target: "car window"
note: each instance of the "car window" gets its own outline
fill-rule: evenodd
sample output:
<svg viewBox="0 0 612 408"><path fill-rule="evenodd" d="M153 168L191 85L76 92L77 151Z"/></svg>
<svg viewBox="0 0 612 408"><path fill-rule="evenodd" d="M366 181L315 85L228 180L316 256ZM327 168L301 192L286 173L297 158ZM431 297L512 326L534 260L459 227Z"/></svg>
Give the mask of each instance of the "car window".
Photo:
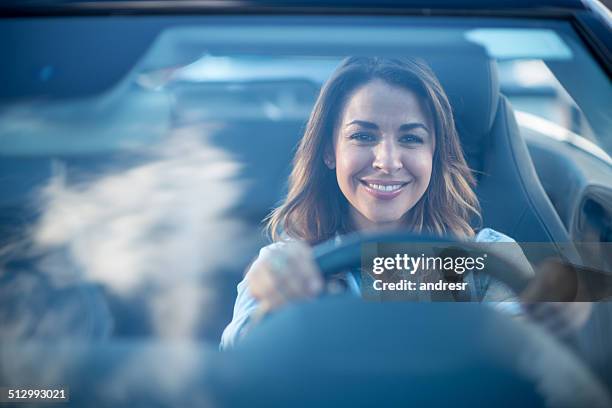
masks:
<svg viewBox="0 0 612 408"><path fill-rule="evenodd" d="M112 87L96 95L60 98L28 97L6 100L0 105L1 232L5 270L40 270L52 273L55 279L82 279L104 287L117 301L119 311L127 308L125 294L155 291L154 301L127 315L114 328L127 334L155 332L197 334L215 342L230 316L235 286L265 241L261 222L285 193L292 157L321 86L345 55L419 56L441 60L448 66L476 54L492 59L498 71L500 91L512 104L519 128L582 152L603 163L610 165L612 112L608 109L612 91L608 78L588 52L568 22L547 20L386 17L373 18L359 17L203 17L186 19L166 17L160 20L167 26L153 37L143 53ZM41 19L37 21L11 21L12 25L71 27L71 21ZM59 74L43 59L35 76L42 84ZM185 289L187 298L207 313L197 317L184 313ZM108 64L80 74L92 80L111 66L114 56L108 54ZM130 22L133 30L144 29L147 19ZM139 319L151 307L157 319ZM206 283L200 290L187 289L201 279ZM107 24L101 19L92 19L91 24ZM80 58L67 52L62 58ZM169 284L173 289L154 291Z"/></svg>
<svg viewBox="0 0 612 408"><path fill-rule="evenodd" d="M254 14L224 14L219 2L37 2L23 15L0 19L0 73L7 77L0 89L0 343L12 346L0 349L0 380L19 381L33 372L47 379L69 370L76 384L96 383L73 390L83 400L83 390L124 403L141 390L158 405L207 405L209 396L180 391L209 381L236 400L249 399L252 389L267 398L279 381L268 381L278 362L261 355L217 352L224 328L232 321L245 324L233 333L242 340L250 325L265 324L262 314L239 315L255 303L245 273L274 248L265 225L288 194L295 155L324 85L345 57L414 57L430 66L447 94L461 147L453 147L458 164L438 179L472 180L475 188L442 192L450 206L460 206L468 213L480 202L483 217L461 215L470 241L503 245L516 251L496 266L514 286L486 273L451 278L475 292L486 305L456 305L448 300L471 300L461 296L427 297L444 302L445 309L426 306L403 323L404 314L381 318L367 297L353 310L363 310L349 326L350 339L331 346L348 346L351 364L333 367L338 356L321 347L326 363L299 364L298 374L313 368L316 378L351 397L335 380L358 384L365 377L352 375L362 368L403 393L412 386L436 397L427 384L450 361L451 394L484 401L512 379L508 367L519 365L530 376L519 379L521 406L541 389L561 389L563 399L600 396L587 391L603 382L612 390L610 302L587 304L582 300L609 300L612 265L612 123L610 71L568 17L571 0L530 11L527 2L516 1L517 10L472 18L468 9L453 15L427 12L423 15L368 15L366 7L351 14L326 14L323 1L313 14L262 14L279 1L246 4L269 4ZM549 280L565 289L580 323L575 335L555 338L551 327L537 327L526 314L536 303L515 288L556 266L570 277ZM286 349L261 336L255 343L288 358L310 358L299 342L320 333L276 325L275 337L291 336L295 347ZM328 295L359 293L368 278L354 264L329 279ZM359 180L359 186L382 201L414 180ZM330 337L342 332L335 325L347 322L324 312L317 315L294 313L285 323L318 323ZM45 347L66 339L91 346L91 356L71 344L61 353L11 352L31 339ZM405 329L394 347L376 339L379 322ZM328 247L317 247L318 255L351 241L343 225L326 235ZM416 135L404 135L398 143L415 150L427 144L422 130ZM65 5L71 17L36 15L38 3L53 13ZM39 363L38 357L76 360L77 367ZM411 381L396 388L397 373L408 366ZM120 8L145 9L160 6L156 13L135 16ZM267 375L235 368L245 362L261 366ZM418 333L416 352L403 344L416 328ZM461 249L444 247L444 252L468 262ZM393 353L382 358L361 349L361 340L370 349ZM192 7L193 15L170 14L174 7ZM468 367L470 377L453 378L456 367ZM579 272L593 279L584 287L575 283ZM237 388L249 380L269 382L263 386ZM96 7L109 7L117 12L96 15ZM438 161L434 148L419 157ZM335 210L350 211L341 195ZM182 404L156 398L180 395ZM382 393L372 405L393 400ZM414 227L414 237L425 240L423 230ZM338 172L337 162L322 169ZM331 360L333 370L318 369ZM331 138L332 125L321 131ZM420 253L420 261L436 260Z"/></svg>

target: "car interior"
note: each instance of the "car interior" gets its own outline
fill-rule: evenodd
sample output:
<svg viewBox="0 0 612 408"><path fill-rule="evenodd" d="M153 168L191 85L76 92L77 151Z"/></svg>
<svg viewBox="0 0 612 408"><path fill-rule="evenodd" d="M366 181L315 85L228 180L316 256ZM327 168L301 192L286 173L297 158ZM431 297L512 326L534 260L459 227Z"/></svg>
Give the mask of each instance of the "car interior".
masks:
<svg viewBox="0 0 612 408"><path fill-rule="evenodd" d="M512 106L500 89L496 62L490 58L482 47L466 42L446 47L431 48L425 52L421 49L416 50L433 68L449 96L464 151L477 180L476 191L482 207L483 225L502 231L522 243L547 243L551 245L532 247L524 245L523 249L534 266L551 255L579 266L584 255L602 262L601 267L605 269L603 245L595 255L593 246L576 248L573 242L582 240L574 223L580 223L581 228L605 228L609 212L603 209L603 196L597 199L598 204L578 203L578 197L588 194L588 184L610 184L603 180L593 180L611 172L610 165L600 160L592 160L587 153L568 146L552 146L541 132L518 124ZM256 225L282 196L293 153L304 129L304 117L297 119L275 119L261 113L257 119L233 119L212 136L215 143L233 153L245 164L239 177L251 180L243 199L233 211ZM316 83L252 82L234 90L231 105L240 106L241 100L263 95L257 87L268 88L272 101L280 96L271 89L291 89L306 101L313 102L317 91ZM604 350L592 346L592 335L601 335L609 324L610 310L604 304L596 306L594 323L577 339L572 339L573 347L599 367L606 365L599 358ZM188 98L181 91L190 85L177 82L171 89L176 90L177 104ZM225 98L232 84L203 84L201 92L210 93L212 89L225 87ZM243 145L255 134L260 142L244 150ZM447 55L451 50L463 56L449 64ZM600 238L606 231L592 232L596 242L609 242ZM600 217L588 224L584 217ZM267 148L273 142L279 149L272 151ZM278 139L279 133L286 137Z"/></svg>
<svg viewBox="0 0 612 408"><path fill-rule="evenodd" d="M112 333L117 338L139 339L151 337L156 329L140 299L126 298L93 282L78 282L78 288L56 288L37 272L44 254L29 249L27 238L43 209L36 201L41 188L57 175L60 161L66 184L85 185L101 175L127 172L150 161L154 154L145 149L122 149L121 132L109 124L134 124L128 117L146 118L155 131L146 134L136 125L127 133L136 147L163 142L167 134L193 133L239 165L229 181L240 185L239 194L218 217L236 220L244 227L245 245L232 253L234 263L230 266L218 266L204 278L204 285L216 294L195 337L215 346L225 325L231 319L236 287L246 268L266 241L261 222L285 195L292 158L327 70L339 61L338 44L324 48L305 39L298 47L280 41L270 44L244 44L245 32L223 41L211 35L211 45L201 41L201 32L185 30L175 37L156 34L169 22L161 20L148 24L128 47L113 57L112 69L98 79L82 75L82 71L96 72L97 54L112 53L112 42L131 32L127 25L108 26L104 20L95 21L84 29L88 38L98 38L97 28L109 33L109 39L84 46L70 37L70 30L52 22L25 39L36 58L24 61L23 67L4 66L0 72L13 79L0 93L0 121L38 113L56 139L44 141L26 136L16 143L0 138L0 245L25 251L26 257L3 252L0 265L8 272L0 275L0 325L25 312L43 315L49 303L61 308L67 298L84 310L100 310L91 304L106 303L115 323L112 327L92 326L84 335ZM537 250L523 249L534 266L552 255L570 263L611 270L612 258L605 245L612 241L612 163L606 153L597 155L577 146L583 138L569 130L554 139L551 129L528 125L501 85L498 70L500 63L485 46L465 39L441 37L424 48L420 43L402 45L402 54L420 56L430 64L449 96L464 153L477 181L476 192L482 208L482 225L505 233L520 243L546 243ZM338 309L311 326L320 306L304 311L289 311L245 343L244 351L227 357L244 371L237 373L213 358L215 377L205 379L229 395L228 405L245 402L254 395L265 399L265 389L256 389L264 381L281 381L283 369L292 364L301 364L312 380L310 387L332 387L322 383L337 374L333 369L316 379L317 366L305 359L301 351L322 346L309 336L310 330L334 331L334 319L350 309L364 307L363 314L378 322L387 318L382 310L327 300ZM512 404L541 404L529 384L516 380L500 344L484 351L479 361L479 346L496 343L492 336L477 340L457 326L428 328L428 320L418 316L413 324L433 338L444 352L428 360L433 372L462 356L478 360L464 380L453 383L448 392L460 393L471 386L469 381L480 381L518 391ZM321 74L238 79L194 80L180 76L199 58L231 58L251 64L253 55L273 60L280 55L311 54L330 59ZM607 351L612 340L612 308L608 302L595 304L589 324L577 335L563 340L611 388L612 355ZM510 349L533 337L529 332L518 332L486 311L472 311L464 327L477 327L477 334L490 329L506 335ZM83 57L83 63L66 62L61 55L39 45L41 36L65 42ZM22 75L43 59L61 75L59 83ZM13 282L19 273L32 275L30 296L41 300L25 307ZM340 350L340 342L356 334L372 340L367 328L353 322L332 340L329 350ZM374 42L362 47L346 47L346 51L397 53L399 40L380 50ZM448 323L451 319L442 308L413 305L414 310ZM547 354L552 360L563 353L550 343L533 335L534 348L554 350ZM18 96L45 96L22 110L10 106ZM269 354L275 357L268 378L257 377ZM75 109L76 128L64 128L61 122L70 116L70 109ZM550 63L552 72L568 75L562 60ZM486 403L496 392L491 388L470 403ZM383 348L365 361L375 372ZM285 348L269 340L275 336L298 344ZM71 254L64 248L51 248L56 257L69 259ZM340 364L348 363L326 352L317 357ZM291 320L305 323L294 331L283 332ZM7 36L15 35L18 26L2 26ZM457 332L462 332L454 346L444 341ZM355 341L347 350L356 354L361 343ZM54 140L60 140L67 148L54 150ZM354 401L367 401L368 395L354 394ZM577 369L581 381L590 381L588 375ZM311 396L303 400L305 406L318 401ZM399 359L391 369L398 369L406 361ZM89 127L89 121L100 119L101 125ZM81 146L77 140L84 134L89 136ZM438 400L414 400L415 405ZM381 326L388 339L394 334ZM392 397L401 400L405 395L399 392ZM212 204L220 197L206 197ZM92 311L91 320L101 318ZM147 297L145 289L136 296ZM25 333L36 335L34 327Z"/></svg>

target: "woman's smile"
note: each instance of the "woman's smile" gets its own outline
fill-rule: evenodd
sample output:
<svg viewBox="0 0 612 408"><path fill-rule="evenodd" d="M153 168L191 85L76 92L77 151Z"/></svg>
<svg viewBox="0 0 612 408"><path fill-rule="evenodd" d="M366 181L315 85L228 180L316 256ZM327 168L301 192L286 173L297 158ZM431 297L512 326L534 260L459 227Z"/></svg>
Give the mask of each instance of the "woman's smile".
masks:
<svg viewBox="0 0 612 408"><path fill-rule="evenodd" d="M361 179L360 182L364 187L365 190L374 197L378 199L386 200L390 200L395 198L399 196L402 192L405 186L409 184L410 182L391 180L386 181L384 180L371 180Z"/></svg>

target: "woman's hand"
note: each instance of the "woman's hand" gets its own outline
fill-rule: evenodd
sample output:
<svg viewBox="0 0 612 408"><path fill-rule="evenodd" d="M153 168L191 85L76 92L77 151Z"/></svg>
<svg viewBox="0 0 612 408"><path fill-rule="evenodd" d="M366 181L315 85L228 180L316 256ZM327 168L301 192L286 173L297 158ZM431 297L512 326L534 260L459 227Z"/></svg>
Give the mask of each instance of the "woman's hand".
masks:
<svg viewBox="0 0 612 408"><path fill-rule="evenodd" d="M248 284L251 293L260 303L259 317L264 314L294 300L312 298L321 292L323 288L323 278L313 259L311 248L305 244L298 242L290 242L276 248L270 249L266 256L258 258L251 267L248 276Z"/></svg>
<svg viewBox="0 0 612 408"><path fill-rule="evenodd" d="M589 318L592 310L592 303L586 302L541 302L537 303L529 303L524 305L530 318L557 336L563 337L571 334L581 329Z"/></svg>
<svg viewBox="0 0 612 408"><path fill-rule="evenodd" d="M589 318L592 310L592 303L586 302L581 297L579 293L579 277L574 269L569 265L553 260L547 260L540 265L535 279L521 296L524 306L530 318L558 336L566 336L581 329Z"/></svg>

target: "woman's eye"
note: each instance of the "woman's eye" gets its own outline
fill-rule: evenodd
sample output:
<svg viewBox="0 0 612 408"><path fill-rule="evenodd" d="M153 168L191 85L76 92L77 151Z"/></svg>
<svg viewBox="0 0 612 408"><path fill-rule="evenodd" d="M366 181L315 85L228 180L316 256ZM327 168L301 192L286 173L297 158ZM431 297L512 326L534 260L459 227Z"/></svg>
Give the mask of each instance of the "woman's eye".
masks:
<svg viewBox="0 0 612 408"><path fill-rule="evenodd" d="M350 134L350 139L353 140L364 143L371 142L375 141L376 140L375 136L367 133L355 133L351 135Z"/></svg>
<svg viewBox="0 0 612 408"><path fill-rule="evenodd" d="M399 138L401 143L412 144L422 144L424 141L422 137L415 135L405 135Z"/></svg>

